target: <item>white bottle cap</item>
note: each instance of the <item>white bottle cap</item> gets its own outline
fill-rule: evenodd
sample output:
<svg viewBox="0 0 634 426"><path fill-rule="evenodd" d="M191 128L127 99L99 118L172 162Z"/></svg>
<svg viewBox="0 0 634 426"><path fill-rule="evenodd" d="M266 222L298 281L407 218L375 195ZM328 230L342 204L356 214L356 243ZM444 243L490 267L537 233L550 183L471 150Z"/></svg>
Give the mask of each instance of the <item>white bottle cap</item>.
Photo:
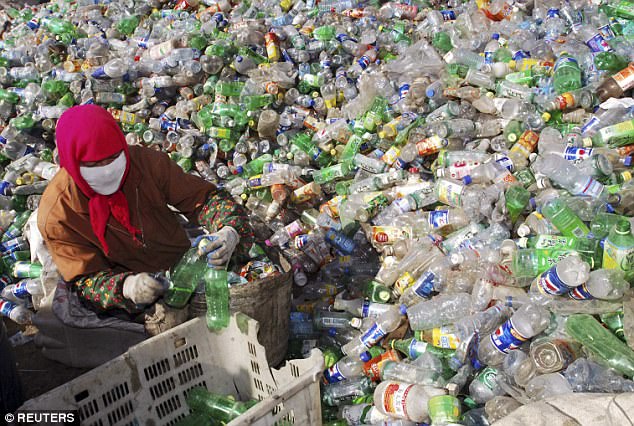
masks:
<svg viewBox="0 0 634 426"><path fill-rule="evenodd" d="M521 237L527 237L531 232L530 228L527 225L523 224L519 226L517 230L517 234Z"/></svg>

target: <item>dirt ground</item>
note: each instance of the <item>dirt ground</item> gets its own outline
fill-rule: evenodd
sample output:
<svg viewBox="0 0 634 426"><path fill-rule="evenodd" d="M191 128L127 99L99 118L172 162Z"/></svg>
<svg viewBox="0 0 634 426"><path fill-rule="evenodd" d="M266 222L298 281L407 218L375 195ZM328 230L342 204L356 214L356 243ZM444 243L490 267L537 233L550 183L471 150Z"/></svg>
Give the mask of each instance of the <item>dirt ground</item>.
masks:
<svg viewBox="0 0 634 426"><path fill-rule="evenodd" d="M50 360L44 357L36 346L31 341L29 343L19 346L13 348L16 357L18 372L21 378L26 400L30 399L45 393L52 389L62 385L76 377L90 370L88 369L72 368L55 361ZM9 338L14 335L23 328L9 320L4 320L7 329Z"/></svg>

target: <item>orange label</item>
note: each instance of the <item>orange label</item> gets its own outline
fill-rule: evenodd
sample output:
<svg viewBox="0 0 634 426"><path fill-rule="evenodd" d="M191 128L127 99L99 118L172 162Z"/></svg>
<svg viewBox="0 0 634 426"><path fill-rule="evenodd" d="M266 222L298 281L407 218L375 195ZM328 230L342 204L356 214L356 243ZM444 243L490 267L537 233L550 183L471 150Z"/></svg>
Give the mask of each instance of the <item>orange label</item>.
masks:
<svg viewBox="0 0 634 426"><path fill-rule="evenodd" d="M613 78L617 83L622 90L625 91L633 87L634 87L634 65L630 63L630 65L613 76Z"/></svg>

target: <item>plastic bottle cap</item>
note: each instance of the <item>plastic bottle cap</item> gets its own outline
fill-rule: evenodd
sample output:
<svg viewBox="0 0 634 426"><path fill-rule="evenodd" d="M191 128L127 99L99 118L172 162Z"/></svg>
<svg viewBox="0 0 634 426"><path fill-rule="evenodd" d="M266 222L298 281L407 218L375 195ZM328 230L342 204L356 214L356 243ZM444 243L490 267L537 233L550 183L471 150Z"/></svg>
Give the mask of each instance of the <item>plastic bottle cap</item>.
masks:
<svg viewBox="0 0 634 426"><path fill-rule="evenodd" d="M530 235L531 231L529 227L527 225L523 224L519 226L517 230L517 234L521 237L525 237L529 235Z"/></svg>
<svg viewBox="0 0 634 426"><path fill-rule="evenodd" d="M632 156L627 156L624 160L624 165L628 167L632 165Z"/></svg>
<svg viewBox="0 0 634 426"><path fill-rule="evenodd" d="M462 180L465 185L468 185L472 183L472 178L469 176L464 176Z"/></svg>
<svg viewBox="0 0 634 426"><path fill-rule="evenodd" d="M272 247L272 244L270 240L268 239L266 240L265 241L266 246L271 247Z"/></svg>
<svg viewBox="0 0 634 426"><path fill-rule="evenodd" d="M534 162L537 160L538 156L536 153L533 153L529 154L529 162L533 163Z"/></svg>
<svg viewBox="0 0 634 426"><path fill-rule="evenodd" d="M585 147L592 147L593 145L592 139L590 138L583 138L582 140L584 148Z"/></svg>
<svg viewBox="0 0 634 426"><path fill-rule="evenodd" d="M444 169L440 168L442 169L437 169L435 173L436 177L443 177L444 175Z"/></svg>
<svg viewBox="0 0 634 426"><path fill-rule="evenodd" d="M499 33L493 33L492 35L492 39L495 40L499 40L500 36Z"/></svg>
<svg viewBox="0 0 634 426"><path fill-rule="evenodd" d="M401 314L402 315L406 315L407 311L407 306L405 304L401 304L403 305L400 305L399 310Z"/></svg>
<svg viewBox="0 0 634 426"><path fill-rule="evenodd" d="M369 361L372 357L370 353L366 351L367 352L363 352L360 356L360 359L364 362L365 362Z"/></svg>
<svg viewBox="0 0 634 426"><path fill-rule="evenodd" d="M359 318L352 318L350 321L350 326L357 329L361 328L362 324L362 320Z"/></svg>
<svg viewBox="0 0 634 426"><path fill-rule="evenodd" d="M248 197L246 193L241 194L241 199L246 200Z"/></svg>
<svg viewBox="0 0 634 426"><path fill-rule="evenodd" d="M330 328L328 331L328 335L331 337L333 337L337 334L337 330L334 328Z"/></svg>
<svg viewBox="0 0 634 426"><path fill-rule="evenodd" d="M511 69L515 69L516 67L516 61L514 60L510 60L508 63L508 64Z"/></svg>
<svg viewBox="0 0 634 426"><path fill-rule="evenodd" d="M541 117L546 122L550 121L551 117L552 117L550 113L548 112L544 112Z"/></svg>
<svg viewBox="0 0 634 426"><path fill-rule="evenodd" d="M426 95L428 98L432 98L435 94L436 93L433 89L430 89L426 90Z"/></svg>

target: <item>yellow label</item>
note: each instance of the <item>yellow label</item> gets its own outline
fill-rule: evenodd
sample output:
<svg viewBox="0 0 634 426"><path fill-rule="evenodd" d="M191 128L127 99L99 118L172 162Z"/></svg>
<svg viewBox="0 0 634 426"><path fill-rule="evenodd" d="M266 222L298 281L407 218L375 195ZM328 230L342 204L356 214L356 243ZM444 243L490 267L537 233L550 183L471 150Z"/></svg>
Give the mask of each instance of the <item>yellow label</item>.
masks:
<svg viewBox="0 0 634 426"><path fill-rule="evenodd" d="M443 327L434 328L432 331L432 342L433 346L441 348L455 349L459 346L459 341L455 334L455 329L451 326L441 326Z"/></svg>
<svg viewBox="0 0 634 426"><path fill-rule="evenodd" d="M395 283L394 286L395 291L402 295L407 288L411 286L414 282L414 278L409 272L405 272Z"/></svg>

